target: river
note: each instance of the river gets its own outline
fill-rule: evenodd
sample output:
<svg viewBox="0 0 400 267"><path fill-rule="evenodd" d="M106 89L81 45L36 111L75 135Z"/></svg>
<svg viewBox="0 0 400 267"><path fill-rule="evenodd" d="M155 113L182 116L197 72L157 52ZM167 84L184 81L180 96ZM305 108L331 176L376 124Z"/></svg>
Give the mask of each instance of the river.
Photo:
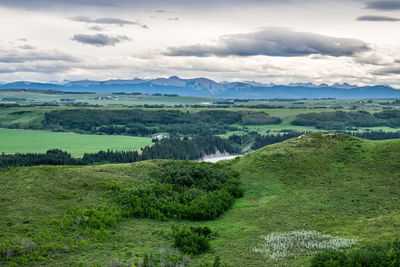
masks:
<svg viewBox="0 0 400 267"><path fill-rule="evenodd" d="M226 160L233 159L242 155L209 155L211 156L207 156L201 159L195 161L206 162L210 162L214 163L219 161L222 160Z"/></svg>

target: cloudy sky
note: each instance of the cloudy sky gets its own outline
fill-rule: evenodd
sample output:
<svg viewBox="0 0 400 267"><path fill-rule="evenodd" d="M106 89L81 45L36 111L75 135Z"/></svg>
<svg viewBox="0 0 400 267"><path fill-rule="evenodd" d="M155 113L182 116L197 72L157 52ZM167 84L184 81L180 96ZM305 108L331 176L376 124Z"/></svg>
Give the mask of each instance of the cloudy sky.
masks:
<svg viewBox="0 0 400 267"><path fill-rule="evenodd" d="M400 88L400 1L332 0L206 0L199 1L185 0L25 0L0 0L0 81L7 82L19 80L42 81L53 81L91 79L97 80L166 77L174 75L186 78L205 77L220 81L252 80L261 82L287 84L293 82L370 84L385 84Z"/></svg>

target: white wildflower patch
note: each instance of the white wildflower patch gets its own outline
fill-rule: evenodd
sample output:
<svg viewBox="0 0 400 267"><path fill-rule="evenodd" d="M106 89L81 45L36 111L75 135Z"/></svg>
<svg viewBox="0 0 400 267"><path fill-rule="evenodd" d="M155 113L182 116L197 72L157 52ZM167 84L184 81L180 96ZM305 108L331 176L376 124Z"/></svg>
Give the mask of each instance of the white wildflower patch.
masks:
<svg viewBox="0 0 400 267"><path fill-rule="evenodd" d="M285 258L291 258L304 255L311 255L322 250L335 250L352 247L357 244L357 241L353 239L349 239L338 237L334 237L328 234L321 233L316 231L292 231L294 232L280 233L271 233L271 234L262 236L263 242L256 247L252 249L253 252L262 254L271 260L279 260Z"/></svg>

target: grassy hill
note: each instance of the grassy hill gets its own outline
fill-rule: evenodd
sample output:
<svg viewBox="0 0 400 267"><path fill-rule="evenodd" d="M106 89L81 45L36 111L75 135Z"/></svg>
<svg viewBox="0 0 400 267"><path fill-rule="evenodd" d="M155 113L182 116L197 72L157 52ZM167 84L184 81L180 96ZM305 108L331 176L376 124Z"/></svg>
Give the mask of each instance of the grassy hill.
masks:
<svg viewBox="0 0 400 267"><path fill-rule="evenodd" d="M128 164L75 167L60 167L46 166L5 169L0 174L0 243L15 239L23 249L48 244L44 260L29 262L36 265L74 265L82 263L88 266L101 263L106 266L111 263L132 264L134 257L142 257L146 254L179 254L178 250L173 248L170 233L172 225L206 225L219 235L211 243L211 250L203 255L194 257L195 263L210 261L217 255L221 257L223 262L235 266L308 266L311 257L299 255L295 258L287 258L277 261L271 261L262 254L252 252L262 241L261 236L273 233L284 233L299 230L316 231L343 238L356 239L360 245L390 241L400 237L400 140L380 141L367 141L339 134L314 133L263 148L240 158L220 163L225 167L237 170L245 193L243 197L236 200L232 208L216 219L198 222L174 220L161 221L135 218L121 219L103 233L93 232L89 239L83 236L62 234L62 224L73 210L112 205L108 192L115 184L128 187L151 177L151 170L157 169L162 161L151 161ZM2 264L9 264L4 259Z"/></svg>

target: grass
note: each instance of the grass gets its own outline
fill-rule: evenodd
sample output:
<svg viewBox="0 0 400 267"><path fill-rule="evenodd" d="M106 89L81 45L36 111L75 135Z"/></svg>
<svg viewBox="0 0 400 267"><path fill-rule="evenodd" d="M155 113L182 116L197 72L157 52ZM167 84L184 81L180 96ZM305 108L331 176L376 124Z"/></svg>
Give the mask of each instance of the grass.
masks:
<svg viewBox="0 0 400 267"><path fill-rule="evenodd" d="M314 134L302 139L294 139L266 147L232 162L232 167L239 171L244 180L245 197L237 201L233 209L225 215L229 217L231 231L220 248L221 254L228 253L233 257L243 259L242 265L262 265L263 259L246 255L248 246L255 247L261 235L279 232L287 232L299 230L326 232L332 235L358 240L362 243L378 242L399 237L398 226L400 222L399 205L395 200L398 195L400 184L399 180L400 174L395 168L400 144L399 140L375 142L349 138L330 139L319 134ZM287 260L279 264L300 266L307 265L309 258L301 257L293 261ZM228 241L237 239L235 247L230 246Z"/></svg>
<svg viewBox="0 0 400 267"><path fill-rule="evenodd" d="M24 107L22 108L18 107L16 108L0 108L0 127L27 128L31 128L33 129L41 127L41 122L43 119L46 112L51 110L53 108L45 107Z"/></svg>
<svg viewBox="0 0 400 267"><path fill-rule="evenodd" d="M400 140L380 141L368 141L337 134L314 133L263 148L240 158L221 163L238 171L245 191L244 197L237 200L232 208L215 220L202 222L177 221L171 220L163 222L149 219L124 219L115 226L104 241L91 243L87 246L52 253L42 264L54 265L101 264L107 265L113 260L128 264L135 257L149 253L157 254L161 251L179 253L172 245L172 241L167 237L172 225L185 226L207 226L219 236L210 242L210 251L193 259L198 263L202 260L209 261L218 255L231 266L308 266L312 257L301 254L269 263L263 255L250 251L259 245L261 236L276 233L286 233L300 230L321 232L336 237L357 240L360 245L390 241L400 237L400 205L399 201L400 183ZM66 211L71 209L97 207L108 203L108 197L104 190L105 185L116 182L126 186L137 183L149 176L149 171L157 167L160 161L146 161L132 164L62 167L46 166L13 168L0 172L0 241L16 236L28 239L37 236L39 244L47 239L37 235L50 221L62 219Z"/></svg>
<svg viewBox="0 0 400 267"><path fill-rule="evenodd" d="M64 133L33 130L0 129L0 153L5 153L10 154L17 153L43 153L50 149L57 148L68 152L75 156L81 156L85 153L93 153L102 150L112 149L113 150L136 150L147 145L151 144L151 138L122 136L100 135L91 135L71 133Z"/></svg>
<svg viewBox="0 0 400 267"><path fill-rule="evenodd" d="M23 98L27 100L19 103L47 103L56 101L60 101L60 99L73 99L77 102L86 102L92 104L96 104L104 106L125 105L141 105L145 104L156 105L187 105L207 103L211 103L214 101L218 101L218 99L199 97L183 97L179 96L175 97L156 96L146 95L114 95L110 93L88 94L59 94L28 91L4 90L0 90L0 101L6 103L12 103L8 101L1 101L4 98ZM293 108L299 108L310 107L319 109L324 108L336 108L341 107L345 109L354 108L360 108L372 110L377 109L382 109L383 106L380 103L393 101L393 99L375 99L368 104L365 100L357 99L312 99L308 100L302 99L295 101L261 100L245 102L238 102L237 105L255 105L259 104L263 105L282 106L286 109ZM103 100L100 98L109 96L117 96L119 100Z"/></svg>

